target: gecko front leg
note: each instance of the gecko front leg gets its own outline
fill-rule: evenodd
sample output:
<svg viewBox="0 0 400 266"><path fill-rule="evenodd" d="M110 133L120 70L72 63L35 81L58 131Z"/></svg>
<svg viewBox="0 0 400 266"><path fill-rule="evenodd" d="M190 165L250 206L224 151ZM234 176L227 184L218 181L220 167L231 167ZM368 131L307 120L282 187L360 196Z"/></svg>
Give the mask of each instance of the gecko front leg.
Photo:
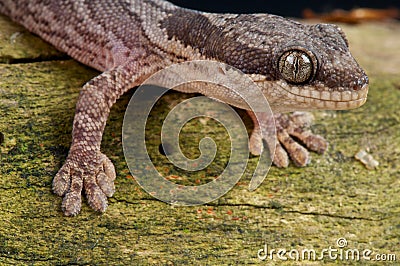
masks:
<svg viewBox="0 0 400 266"><path fill-rule="evenodd" d="M76 215L81 210L81 193L83 187L89 203L96 211L104 211L107 206L107 197L112 196L115 190L113 182L115 178L115 172L113 164L105 155L100 152L100 147L103 131L112 105L121 93L109 93L116 84L116 70L104 73L90 81L83 87L76 108L73 126L73 135L71 147L66 161L53 180L53 191L58 195L64 197L62 207L65 214L69 216Z"/></svg>
<svg viewBox="0 0 400 266"><path fill-rule="evenodd" d="M155 64L151 67L147 64L148 60L131 60L125 64L105 72L91 80L83 87L79 97L74 118L71 147L66 161L53 180L53 192L60 196L63 196L62 209L66 216L73 216L79 213L81 206L81 192L84 191L90 206L95 210L103 213L107 207L107 197L111 197L115 191L114 182L116 176L114 166L107 156L100 152L100 147L103 133L110 110L112 106L121 95L131 88L139 84L150 74L154 72L157 66Z"/></svg>

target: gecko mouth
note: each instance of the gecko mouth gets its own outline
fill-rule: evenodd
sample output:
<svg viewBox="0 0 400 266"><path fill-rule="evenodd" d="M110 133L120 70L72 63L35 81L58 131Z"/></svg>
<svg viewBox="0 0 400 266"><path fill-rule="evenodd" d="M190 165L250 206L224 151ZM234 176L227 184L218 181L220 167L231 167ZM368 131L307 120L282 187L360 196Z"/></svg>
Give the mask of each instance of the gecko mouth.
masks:
<svg viewBox="0 0 400 266"><path fill-rule="evenodd" d="M322 84L297 86L292 85L283 80L277 80L273 82L267 80L265 76L254 74L250 76L254 82L260 86L264 94L274 109L279 110L287 111L306 110L313 110L317 109L324 110L345 110L357 108L363 105L366 101L369 87L368 82L356 89L341 87L333 89Z"/></svg>
<svg viewBox="0 0 400 266"><path fill-rule="evenodd" d="M351 90L344 88L338 88L334 90L330 90L324 86L320 86L314 87L307 86L301 87L291 86L285 82L281 82L280 86L287 94L287 98L296 102L306 107L308 106L314 109L344 110L357 108L361 106L366 102L368 91L368 84L364 84L360 89L356 90Z"/></svg>

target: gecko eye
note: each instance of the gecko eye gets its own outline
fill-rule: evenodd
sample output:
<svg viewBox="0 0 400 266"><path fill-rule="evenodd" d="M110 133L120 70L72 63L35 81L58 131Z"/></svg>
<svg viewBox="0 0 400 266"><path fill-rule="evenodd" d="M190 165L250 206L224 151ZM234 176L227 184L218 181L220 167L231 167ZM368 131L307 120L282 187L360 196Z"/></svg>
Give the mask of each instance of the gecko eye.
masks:
<svg viewBox="0 0 400 266"><path fill-rule="evenodd" d="M314 55L310 52L308 53L302 50L296 49L295 49L284 52L279 59L278 64L278 68L283 78L287 81L294 84L301 84L307 82L312 79L315 73L317 66L317 62Z"/></svg>

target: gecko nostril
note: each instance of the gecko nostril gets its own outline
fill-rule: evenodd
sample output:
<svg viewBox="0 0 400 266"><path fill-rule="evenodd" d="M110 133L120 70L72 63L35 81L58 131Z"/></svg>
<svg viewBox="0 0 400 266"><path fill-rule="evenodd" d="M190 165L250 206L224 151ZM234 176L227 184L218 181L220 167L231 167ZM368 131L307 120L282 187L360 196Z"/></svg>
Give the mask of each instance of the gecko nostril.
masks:
<svg viewBox="0 0 400 266"><path fill-rule="evenodd" d="M352 82L351 87L354 91L358 91L363 90L368 86L369 82L368 76L365 75L356 81Z"/></svg>
<svg viewBox="0 0 400 266"><path fill-rule="evenodd" d="M364 75L361 79L358 80L360 81L358 81L361 86L367 84L368 84L369 80L368 81L368 76Z"/></svg>

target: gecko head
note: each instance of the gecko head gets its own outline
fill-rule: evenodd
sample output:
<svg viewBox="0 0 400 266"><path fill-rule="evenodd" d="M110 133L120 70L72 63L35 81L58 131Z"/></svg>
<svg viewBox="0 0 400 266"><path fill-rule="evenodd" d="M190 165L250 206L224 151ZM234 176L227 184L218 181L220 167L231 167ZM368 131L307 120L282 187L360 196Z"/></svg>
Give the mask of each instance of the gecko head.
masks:
<svg viewBox="0 0 400 266"><path fill-rule="evenodd" d="M272 66L274 70L275 82L258 81L267 95L273 95L268 98L272 107L276 106L277 110L284 111L318 109L340 110L357 108L366 102L368 90L368 77L350 53L348 42L343 31L338 26L327 24L306 25L300 24L293 24L298 27L297 34L292 34L285 44L280 43L279 47L275 47L273 54Z"/></svg>
<svg viewBox="0 0 400 266"><path fill-rule="evenodd" d="M356 108L362 105L366 100L368 89L368 77L350 53L347 40L342 30L337 26L325 24L308 25L278 16L266 14L241 14L243 15L202 13L179 10L160 21L160 26L164 31L167 37L167 41L173 42L172 48L179 44L182 49L174 49L173 53L177 50L184 51L180 56L185 58L190 54L195 56L189 58L214 59L232 66L240 70L251 78L259 85L274 111L285 111L319 109L330 109L335 110Z"/></svg>

